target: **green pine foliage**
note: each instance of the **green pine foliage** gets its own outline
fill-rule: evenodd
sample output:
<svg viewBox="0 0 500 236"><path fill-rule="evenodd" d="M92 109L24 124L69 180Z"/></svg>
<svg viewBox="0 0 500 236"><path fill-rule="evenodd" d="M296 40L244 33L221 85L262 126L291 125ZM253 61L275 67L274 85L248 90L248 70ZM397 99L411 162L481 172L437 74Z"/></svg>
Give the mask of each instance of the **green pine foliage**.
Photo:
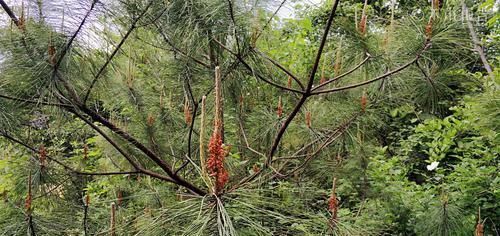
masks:
<svg viewBox="0 0 500 236"><path fill-rule="evenodd" d="M499 235L500 219L500 159L498 77L498 18L493 12L495 2L434 1L436 6L416 1L361 1L328 0L311 7L298 0L297 13L293 18L280 19L280 11L289 6L287 1L185 0L82 1L74 5L50 1L8 4L0 0L12 23L0 27L0 214L0 235L301 235ZM464 8L484 18L473 25L492 71L488 71L480 56L464 16ZM230 175L227 183L218 176L225 171ZM223 145L217 144L217 134L221 135ZM478 225L484 227L484 234L477 232Z"/></svg>

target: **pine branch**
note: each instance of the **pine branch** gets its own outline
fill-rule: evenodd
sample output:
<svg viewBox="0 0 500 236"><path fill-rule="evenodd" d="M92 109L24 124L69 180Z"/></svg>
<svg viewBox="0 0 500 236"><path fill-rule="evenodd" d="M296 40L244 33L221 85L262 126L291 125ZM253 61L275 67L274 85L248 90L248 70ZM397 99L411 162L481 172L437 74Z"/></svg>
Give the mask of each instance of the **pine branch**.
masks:
<svg viewBox="0 0 500 236"><path fill-rule="evenodd" d="M106 172L85 172L77 170L62 162L51 156L47 155L46 158L55 163L59 165L68 171L77 175L98 176L120 175L133 174L139 174L142 172L138 171L128 171ZM7 133L3 131L0 131L0 135L8 140L12 142L20 145L32 152L36 154L40 151L39 150L27 144L27 143L15 138Z"/></svg>
<svg viewBox="0 0 500 236"><path fill-rule="evenodd" d="M173 44L173 43L161 29L161 27L156 24L155 25L163 39L172 49L174 51L185 57L186 57L192 60L198 64L208 69L211 69L210 65L194 57L189 55L185 52L180 49Z"/></svg>
<svg viewBox="0 0 500 236"><path fill-rule="evenodd" d="M205 195L205 192L187 181L176 174L175 173L170 165L158 156L151 150L139 141L133 137L128 133L121 129L111 122L92 110L83 105L79 105L78 109L90 117L94 121L96 121L103 125L122 138L137 148L147 156L151 160L157 164L168 176L175 183L199 195ZM93 123L87 123L90 125Z"/></svg>
<svg viewBox="0 0 500 236"><path fill-rule="evenodd" d="M6 4L4 0L0 0L0 4L4 10L9 16L14 23L17 27L21 27L20 24L20 22L16 15L13 12L10 7Z"/></svg>
<svg viewBox="0 0 500 236"><path fill-rule="evenodd" d="M289 76L300 86L302 90L305 90L305 88L301 81L298 78L298 77L291 72L278 62L261 52L255 49L255 51L262 55L262 56L284 72Z"/></svg>
<svg viewBox="0 0 500 236"><path fill-rule="evenodd" d="M139 21L146 13L153 3L155 1L151 0L146 7L141 13L138 17L135 18L125 34L122 38L119 43L106 61L94 77L87 91L83 101L84 105L88 99L93 88L99 79L100 77L116 55L133 31L137 28L137 24Z"/></svg>
<svg viewBox="0 0 500 236"><path fill-rule="evenodd" d="M237 54L240 55L241 53L241 49L239 39L237 36L237 30L236 32L237 27L234 13L233 4L231 0L227 0L228 4L228 7L231 20L233 26L233 30L234 36L236 42L237 48Z"/></svg>
<svg viewBox="0 0 500 236"><path fill-rule="evenodd" d="M98 0L93 0L89 10L87 12L79 25L77 29L68 41L68 42L60 54L59 58L54 67L54 74L59 68L64 58L68 51L71 47L78 34L80 33L83 27L94 8Z"/></svg>
<svg viewBox="0 0 500 236"><path fill-rule="evenodd" d="M212 40L217 43L220 47L227 51L239 60L244 67L249 71L250 75L254 76L259 79L265 82L266 83L278 88L284 90L297 93L305 93L302 91L286 87L278 84L266 78L257 72L245 61L243 57L234 52L220 42L215 39Z"/></svg>
<svg viewBox="0 0 500 236"><path fill-rule="evenodd" d="M255 41L257 41L270 24L274 18L278 13L287 1L288 0L283 0L278 7L267 21L263 27L259 32L255 38Z"/></svg>
<svg viewBox="0 0 500 236"><path fill-rule="evenodd" d="M369 80L358 83L345 86L336 88L313 92L312 95L324 94L329 93L347 90L367 85L385 78L402 71L417 62L420 57L421 57L422 53L426 51L431 45L431 43L428 39L425 43L423 48L419 51L415 57L415 58L401 66L384 74Z"/></svg>
<svg viewBox="0 0 500 236"><path fill-rule="evenodd" d="M235 189L244 184L254 179L262 173L266 169L270 166L273 159L274 155L285 132L289 126L292 121L296 116L307 99L312 95L311 91L314 80L319 64L323 50L327 40L329 31L333 21L340 0L335 0L326 26L323 35L312 70L311 71L308 83L305 91L300 99L297 103L292 111L287 118L278 132L275 138L271 147L264 165L261 169L250 176L241 180L237 185L232 188Z"/></svg>
<svg viewBox="0 0 500 236"><path fill-rule="evenodd" d="M371 55L368 55L364 60L354 67L348 71L331 79L326 81L323 83L312 89L313 92L333 82L337 81L342 78L348 75L349 75L357 70L367 62L371 57Z"/></svg>
<svg viewBox="0 0 500 236"><path fill-rule="evenodd" d="M69 108L73 106L69 104L58 103L55 103L49 102L32 100L21 98L5 95L0 94L0 98L6 99L9 100L32 104L38 105L42 105L60 107L64 107Z"/></svg>

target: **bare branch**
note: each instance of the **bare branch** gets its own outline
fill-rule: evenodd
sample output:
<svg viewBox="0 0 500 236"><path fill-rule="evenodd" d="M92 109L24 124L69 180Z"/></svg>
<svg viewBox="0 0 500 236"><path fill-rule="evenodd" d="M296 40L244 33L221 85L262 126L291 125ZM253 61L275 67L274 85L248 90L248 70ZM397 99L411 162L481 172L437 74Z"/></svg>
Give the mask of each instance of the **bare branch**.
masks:
<svg viewBox="0 0 500 236"><path fill-rule="evenodd" d="M170 165L151 150L139 141L126 132L121 129L94 111L90 109L83 105L80 105L78 108L83 112L92 118L92 120L96 121L103 125L137 148L147 156L151 160L157 164L168 176L170 178L177 184L184 187L189 190L199 195L205 195L206 193L192 184L188 182L184 179L177 175L175 173Z"/></svg>

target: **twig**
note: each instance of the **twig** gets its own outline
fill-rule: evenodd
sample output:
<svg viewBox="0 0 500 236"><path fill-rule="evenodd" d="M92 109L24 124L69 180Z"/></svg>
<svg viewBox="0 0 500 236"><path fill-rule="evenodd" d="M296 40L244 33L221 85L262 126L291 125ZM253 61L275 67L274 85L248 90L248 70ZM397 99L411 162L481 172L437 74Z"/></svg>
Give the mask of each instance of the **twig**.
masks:
<svg viewBox="0 0 500 236"><path fill-rule="evenodd" d="M110 56L99 70L92 81L88 89L84 98L83 103L85 104L88 99L93 88L98 80L110 63L117 53L121 48L127 39L137 26L138 21L143 17L150 7L154 1L152 0L151 0L146 7L137 18L134 19L131 25L124 36L123 37Z"/></svg>
<svg viewBox="0 0 500 236"><path fill-rule="evenodd" d="M426 50L431 46L430 41L426 41L426 42L423 49L415 56L415 58L403 65L391 71L387 72L384 74L370 80L365 81L358 83L345 86L326 90L316 91L318 92L313 92L312 95L315 95L329 93L335 92L342 91L355 88L369 84L385 78L397 73L407 68L412 65L421 57L422 53Z"/></svg>

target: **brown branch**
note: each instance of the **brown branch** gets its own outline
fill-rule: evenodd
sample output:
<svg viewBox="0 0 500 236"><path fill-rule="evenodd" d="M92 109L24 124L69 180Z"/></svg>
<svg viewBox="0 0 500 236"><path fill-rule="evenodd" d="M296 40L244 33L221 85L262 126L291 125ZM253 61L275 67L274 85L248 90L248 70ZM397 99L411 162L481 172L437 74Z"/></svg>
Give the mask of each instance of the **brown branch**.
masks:
<svg viewBox="0 0 500 236"><path fill-rule="evenodd" d="M134 19L131 25L128 29L126 33L123 37L110 56L99 70L92 81L88 89L84 98L83 103L85 104L88 99L93 88L102 74L103 74L105 70L111 62L123 45L133 31L137 28L137 24L139 20L143 17L150 7L154 1L151 0L146 7L137 18Z"/></svg>
<svg viewBox="0 0 500 236"><path fill-rule="evenodd" d="M78 175L97 176L119 175L132 174L139 174L142 172L138 171L127 171L105 172L85 172L77 170L62 162L51 156L47 155L46 158L51 161L52 161L61 166L65 169L73 173ZM31 146L20 140L15 138L7 133L2 131L1 133L0 131L1 136L14 143L16 143L31 151L35 153L39 153L39 150Z"/></svg>
<svg viewBox="0 0 500 236"><path fill-rule="evenodd" d="M14 101L22 102L24 103L37 104L50 106L63 107L72 107L72 105L68 104L59 103L55 103L40 101L32 100L21 98L5 95L0 94L0 98L1 98Z"/></svg>
<svg viewBox="0 0 500 236"><path fill-rule="evenodd" d="M315 95L329 93L347 90L370 84L379 80L383 79L399 72L407 68L415 63L421 56L421 54L431 46L430 41L426 41L424 48L415 56L415 58L403 65L391 71L387 72L384 74L370 80L365 81L358 83L345 86L316 92L313 92L312 95Z"/></svg>
<svg viewBox="0 0 500 236"><path fill-rule="evenodd" d="M172 49L174 51L185 57L186 57L201 65L206 68L211 69L210 65L192 56L188 55L188 54L177 47L171 41L167 36L161 29L157 24L154 24L158 30L163 39ZM155 47L157 47L156 45Z"/></svg>
<svg viewBox="0 0 500 236"><path fill-rule="evenodd" d="M474 44L475 49L478 53L479 54L485 68L489 75L494 79L493 71L487 59L483 49L475 31L474 27L470 19L469 12L469 11L465 3L461 3L463 4L463 8L465 11L465 15L467 23L472 40Z"/></svg>
<svg viewBox="0 0 500 236"><path fill-rule="evenodd" d="M9 16L14 23L17 27L20 27L20 22L19 20L8 5L6 4L4 0L0 0L0 4L4 10Z"/></svg>
<svg viewBox="0 0 500 236"><path fill-rule="evenodd" d="M68 42L62 51L59 58L54 67L54 72L56 72L59 68L66 54L72 45L77 36L81 31L83 27L95 6L98 1L97 0L93 0L89 10L88 10L86 14L79 25L79 26L72 36L70 38Z"/></svg>
<svg viewBox="0 0 500 236"><path fill-rule="evenodd" d="M231 0L227 0L228 4L228 8L230 15L231 20L234 28L234 35L237 47L237 50L239 56L241 53L240 43L238 38L236 34L236 22L233 7L232 1Z"/></svg>
<svg viewBox="0 0 500 236"><path fill-rule="evenodd" d="M333 82L337 81L342 78L352 73L358 69L368 61L371 57L369 54L363 61L348 71L329 80L323 83L312 89L312 91L315 91Z"/></svg>
<svg viewBox="0 0 500 236"><path fill-rule="evenodd" d="M262 173L265 169L269 167L272 161L274 155L285 132L289 126L292 121L296 116L307 99L312 95L311 90L314 80L315 75L317 71L323 50L327 40L329 31L333 21L340 0L335 0L326 26L323 35L311 73L309 79L306 89L302 95L302 96L292 111L287 118L278 132L274 140L263 167L261 169L250 176L242 180L235 186L231 189L235 189L244 184L254 179Z"/></svg>
<svg viewBox="0 0 500 236"><path fill-rule="evenodd" d="M262 34L267 28L270 24L273 19L281 9L283 7L287 0L283 0L278 7L271 16L268 20L264 26L259 32L256 37L255 40L256 41L260 38Z"/></svg>
<svg viewBox="0 0 500 236"><path fill-rule="evenodd" d="M305 89L304 85L302 83L298 78L297 76L296 76L287 69L282 65L280 63L273 59L261 52L257 50L254 51L256 51L260 54L266 59L272 63L274 65L280 69L293 79L301 88L303 90Z"/></svg>
<svg viewBox="0 0 500 236"><path fill-rule="evenodd" d="M176 175L192 161L192 154L191 156L192 150L192 140L194 128L195 121L198 108L198 104L195 100L193 94L190 83L189 82L189 78L185 78L187 90L190 99L193 104L193 108L191 121L189 125L188 139L187 148L187 152L186 156L187 160L174 172Z"/></svg>
<svg viewBox="0 0 500 236"><path fill-rule="evenodd" d="M297 93L303 94L304 92L302 91L286 87L278 84L270 80L265 78L254 70L242 57L228 48L216 39L212 40L217 43L220 47L227 51L238 59L249 72L250 74L267 83L271 85L280 89Z"/></svg>
<svg viewBox="0 0 500 236"><path fill-rule="evenodd" d="M206 194L205 191L198 188L184 179L177 175L176 175L171 166L143 144L133 137L128 133L124 131L97 113L83 105L78 108L86 114L91 117L91 119L103 125L122 138L137 148L147 156L151 160L159 166L174 182L179 185L184 187L192 192L202 196Z"/></svg>
<svg viewBox="0 0 500 236"><path fill-rule="evenodd" d="M325 47L328 36L338 5L339 1L341 0L336 0L334 3L330 14L322 37L319 48L317 52L316 58L314 62L312 70L311 69L309 80L306 89L306 93L309 94L314 83L314 79L318 69L323 51L324 47Z"/></svg>

